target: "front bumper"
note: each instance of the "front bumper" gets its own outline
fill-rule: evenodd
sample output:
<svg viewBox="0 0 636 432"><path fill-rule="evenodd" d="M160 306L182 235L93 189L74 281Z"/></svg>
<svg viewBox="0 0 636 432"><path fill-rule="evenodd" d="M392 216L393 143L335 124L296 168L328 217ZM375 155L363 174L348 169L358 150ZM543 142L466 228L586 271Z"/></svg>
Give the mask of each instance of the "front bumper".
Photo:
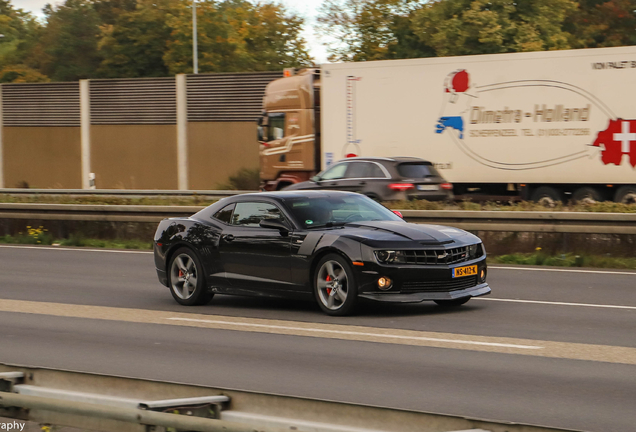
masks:
<svg viewBox="0 0 636 432"><path fill-rule="evenodd" d="M466 297L475 297L489 294L491 289L487 282L487 274L486 255L472 260L450 265L417 265L411 264L387 265L365 260L363 266L355 268L359 297L380 301L393 302L419 302L429 300L451 300ZM453 268L477 265L477 275L452 278ZM388 290L380 290L377 285L379 277L391 278L392 284ZM483 271L484 277L480 278Z"/></svg>
<svg viewBox="0 0 636 432"><path fill-rule="evenodd" d="M476 297L491 294L491 289L487 283L482 283L470 288L445 292L441 291L422 292L412 293L389 292L359 293L359 297L377 301L403 303L415 303L424 301L443 300L451 300L466 297Z"/></svg>

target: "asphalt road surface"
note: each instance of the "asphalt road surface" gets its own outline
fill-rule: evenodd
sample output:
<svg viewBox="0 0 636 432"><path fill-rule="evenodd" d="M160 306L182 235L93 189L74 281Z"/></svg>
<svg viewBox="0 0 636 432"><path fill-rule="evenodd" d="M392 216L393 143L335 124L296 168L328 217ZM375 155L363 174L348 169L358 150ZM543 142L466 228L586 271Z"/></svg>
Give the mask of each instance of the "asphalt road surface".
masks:
<svg viewBox="0 0 636 432"><path fill-rule="evenodd" d="M324 316L314 303L217 295L209 305L189 308L177 305L167 289L158 284L150 252L114 252L14 246L0 246L0 362L111 374L392 407L599 432L636 431L636 272L490 266L489 279L494 294L485 299L474 299L456 310L445 310L431 303L398 305L363 302L356 316L340 318Z"/></svg>

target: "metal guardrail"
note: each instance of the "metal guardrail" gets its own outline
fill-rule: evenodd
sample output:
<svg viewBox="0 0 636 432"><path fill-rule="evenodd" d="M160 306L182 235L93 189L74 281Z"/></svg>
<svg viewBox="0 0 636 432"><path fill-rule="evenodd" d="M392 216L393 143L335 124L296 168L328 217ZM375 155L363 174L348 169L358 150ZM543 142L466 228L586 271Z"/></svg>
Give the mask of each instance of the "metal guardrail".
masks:
<svg viewBox="0 0 636 432"><path fill-rule="evenodd" d="M528 232L610 234L636 234L636 213L604 213L558 212L497 211L419 210L400 210L407 222L439 224L452 226L471 231ZM0 207L0 219L14 219L47 221L48 220L127 222L138 222L155 223L167 217L188 217L205 207L197 206L81 205L59 204L2 203Z"/></svg>
<svg viewBox="0 0 636 432"><path fill-rule="evenodd" d="M527 232L566 233L613 234L636 234L636 213L601 213L569 212L540 212L518 211L469 211L447 210L435 211L401 210L406 221L417 223L435 223L452 226L470 231Z"/></svg>
<svg viewBox="0 0 636 432"><path fill-rule="evenodd" d="M147 432L155 426L191 431L260 432L380 432L384 431L425 432L567 432L561 429L505 422L499 422L440 414L277 395L94 374L0 364L0 416L46 424L109 432ZM167 398L157 401L159 409L150 409L148 399L158 397ZM216 407L213 411L202 409L206 402ZM145 401L131 406L136 398ZM26 386L30 394L21 394Z"/></svg>

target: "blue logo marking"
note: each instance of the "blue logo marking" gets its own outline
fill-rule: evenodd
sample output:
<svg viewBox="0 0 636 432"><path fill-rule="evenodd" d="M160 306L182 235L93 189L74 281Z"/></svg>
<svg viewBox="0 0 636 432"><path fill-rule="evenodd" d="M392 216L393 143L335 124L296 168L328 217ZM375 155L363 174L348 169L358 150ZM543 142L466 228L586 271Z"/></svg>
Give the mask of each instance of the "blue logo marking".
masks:
<svg viewBox="0 0 636 432"><path fill-rule="evenodd" d="M462 116L454 116L452 117L440 117L436 126L436 133L442 133L445 129L450 128L455 129L459 131L459 138L463 139L464 124Z"/></svg>

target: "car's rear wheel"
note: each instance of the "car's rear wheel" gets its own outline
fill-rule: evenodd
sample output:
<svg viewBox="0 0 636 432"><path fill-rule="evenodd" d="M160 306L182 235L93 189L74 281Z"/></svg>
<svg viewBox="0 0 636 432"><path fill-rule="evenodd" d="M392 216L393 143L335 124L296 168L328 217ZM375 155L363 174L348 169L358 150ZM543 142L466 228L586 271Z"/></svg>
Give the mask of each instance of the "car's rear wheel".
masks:
<svg viewBox="0 0 636 432"><path fill-rule="evenodd" d="M207 286L200 261L194 252L188 248L180 248L174 254L170 262L169 271L169 284L170 290L174 298L179 304L186 305L201 305L209 303L214 294L207 290Z"/></svg>
<svg viewBox="0 0 636 432"><path fill-rule="evenodd" d="M472 298L469 296L470 297L466 297L450 300L435 300L434 302L440 306L445 307L457 307L462 305L469 301Z"/></svg>
<svg viewBox="0 0 636 432"><path fill-rule="evenodd" d="M328 254L319 261L314 279L314 291L316 299L320 307L325 313L335 316L343 316L351 313L355 305L357 298L357 288L352 269L348 262L342 256L335 254Z"/></svg>

